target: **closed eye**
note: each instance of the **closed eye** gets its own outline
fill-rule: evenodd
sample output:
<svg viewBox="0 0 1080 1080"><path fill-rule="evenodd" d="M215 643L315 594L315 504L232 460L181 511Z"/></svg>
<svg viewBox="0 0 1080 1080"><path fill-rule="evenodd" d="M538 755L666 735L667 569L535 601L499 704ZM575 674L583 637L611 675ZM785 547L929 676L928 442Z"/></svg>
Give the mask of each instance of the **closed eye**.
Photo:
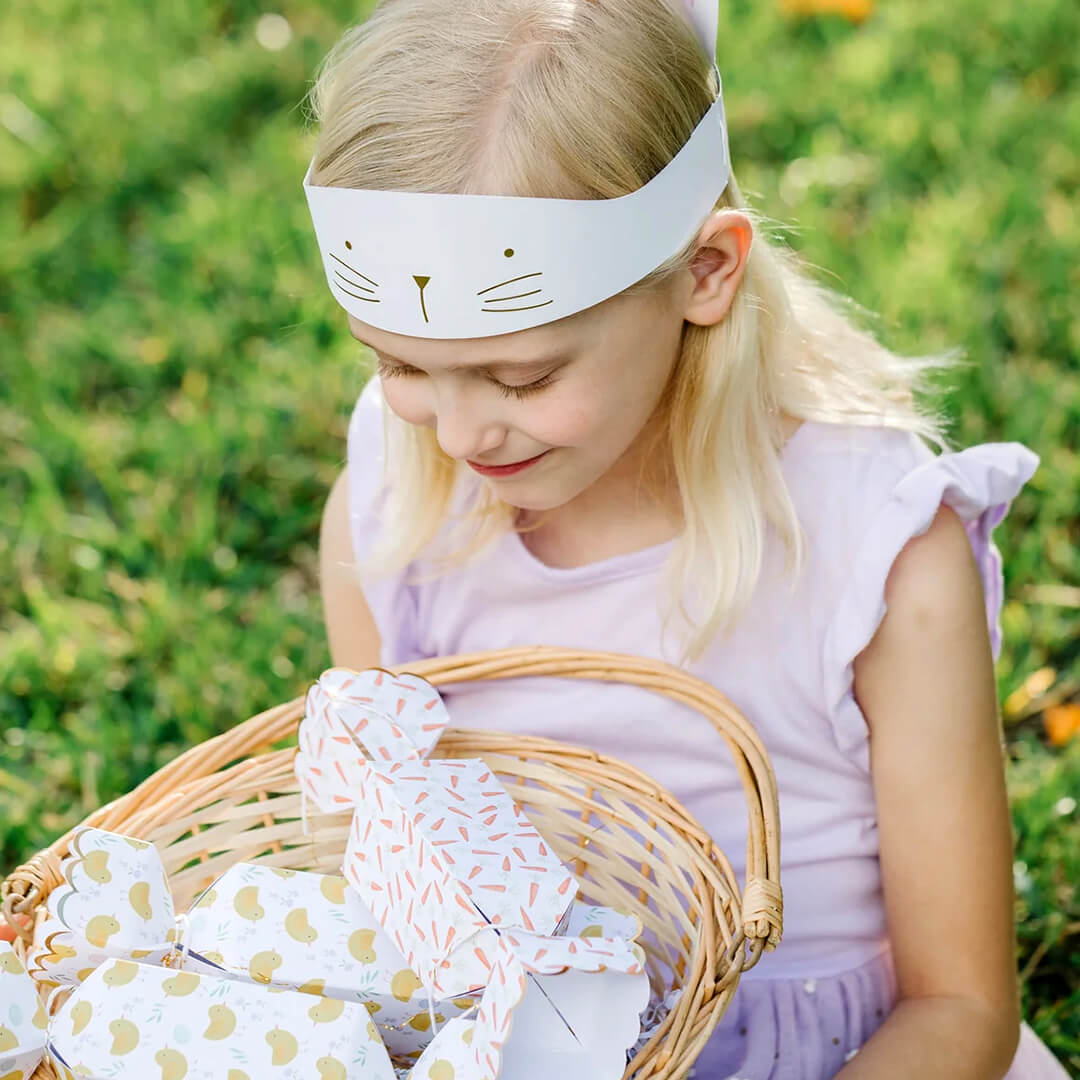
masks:
<svg viewBox="0 0 1080 1080"><path fill-rule="evenodd" d="M387 378L411 375L419 375L424 373L417 369L404 365L389 362L378 356L377 361L377 369L378 375L382 378Z"/></svg>
<svg viewBox="0 0 1080 1080"><path fill-rule="evenodd" d="M507 384L489 375L484 377L506 398L514 397L520 400L538 392L556 381L555 372L551 372L527 384ZM392 363L379 356L377 360L377 370L380 378L388 378L425 375L423 371L408 365Z"/></svg>

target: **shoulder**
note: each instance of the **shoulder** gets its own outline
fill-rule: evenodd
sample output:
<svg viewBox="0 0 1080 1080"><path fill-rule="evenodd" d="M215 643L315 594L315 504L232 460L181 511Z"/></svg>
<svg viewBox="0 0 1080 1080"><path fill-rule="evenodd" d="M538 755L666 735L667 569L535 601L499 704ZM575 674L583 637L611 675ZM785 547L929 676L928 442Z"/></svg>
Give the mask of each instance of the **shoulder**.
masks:
<svg viewBox="0 0 1080 1080"><path fill-rule="evenodd" d="M918 435L910 431L890 428L845 424L835 424L806 420L792 438L785 459L787 473L795 480L823 481L841 490L846 482L872 477L884 481L891 477L895 478L934 458L934 453Z"/></svg>
<svg viewBox="0 0 1080 1080"><path fill-rule="evenodd" d="M909 666L913 671L930 655L957 654L972 650L990 656L984 585L965 524L949 505L941 503L927 529L908 538L888 568L884 584L885 615L865 651L856 662L856 678L863 688L869 680L886 681Z"/></svg>
<svg viewBox="0 0 1080 1080"><path fill-rule="evenodd" d="M904 478L935 460L934 452L914 433L895 429L806 421L793 437L784 456L784 470L790 494L806 534L816 545L840 557L856 542L891 499Z"/></svg>

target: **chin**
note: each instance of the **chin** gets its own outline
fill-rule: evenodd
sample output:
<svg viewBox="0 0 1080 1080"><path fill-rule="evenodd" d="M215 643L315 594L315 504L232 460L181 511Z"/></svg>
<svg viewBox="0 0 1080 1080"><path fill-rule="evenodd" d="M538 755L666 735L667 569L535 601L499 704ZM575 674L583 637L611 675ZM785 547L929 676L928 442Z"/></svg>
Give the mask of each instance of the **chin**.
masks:
<svg viewBox="0 0 1080 1080"><path fill-rule="evenodd" d="M579 492L570 493L554 491L547 492L540 490L533 492L525 491L520 494L512 492L499 493L496 489L497 494L508 504L519 510L540 513L558 510L574 499Z"/></svg>

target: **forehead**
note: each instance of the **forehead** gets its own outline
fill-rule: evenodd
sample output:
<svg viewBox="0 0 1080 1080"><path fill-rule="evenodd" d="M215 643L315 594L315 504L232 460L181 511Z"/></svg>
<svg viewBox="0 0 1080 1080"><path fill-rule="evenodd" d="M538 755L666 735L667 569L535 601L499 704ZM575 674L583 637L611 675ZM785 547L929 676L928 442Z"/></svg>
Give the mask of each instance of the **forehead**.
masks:
<svg viewBox="0 0 1080 1080"><path fill-rule="evenodd" d="M558 355L585 348L593 338L598 317L598 308L545 325L507 334L481 338L459 339L430 339L397 334L376 328L348 314L348 322L351 334L381 354L420 367L474 365L479 366L520 364L527 365L551 359Z"/></svg>

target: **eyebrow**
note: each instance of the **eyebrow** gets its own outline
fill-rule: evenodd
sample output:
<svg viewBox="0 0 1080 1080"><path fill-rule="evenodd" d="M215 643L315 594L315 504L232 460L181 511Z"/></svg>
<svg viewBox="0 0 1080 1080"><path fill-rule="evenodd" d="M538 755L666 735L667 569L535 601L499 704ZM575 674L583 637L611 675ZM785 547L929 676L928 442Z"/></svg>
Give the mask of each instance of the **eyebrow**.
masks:
<svg viewBox="0 0 1080 1080"><path fill-rule="evenodd" d="M567 360L569 356L569 350L561 350L546 356L525 360L500 360L485 364L463 364L453 365L446 369L450 373L466 373L471 372L488 373L497 368L519 368L524 369L537 368ZM358 336L350 330L350 335L361 344L390 362L409 367L415 366L407 361L393 356L378 349Z"/></svg>

